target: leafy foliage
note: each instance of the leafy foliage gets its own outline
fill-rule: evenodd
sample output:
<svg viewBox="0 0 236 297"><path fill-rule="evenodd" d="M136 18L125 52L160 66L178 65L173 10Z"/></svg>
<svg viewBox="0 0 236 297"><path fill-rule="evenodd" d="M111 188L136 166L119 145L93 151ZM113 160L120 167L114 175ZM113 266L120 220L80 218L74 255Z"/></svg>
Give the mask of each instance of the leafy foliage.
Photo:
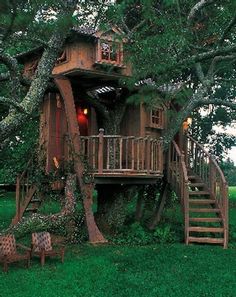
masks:
<svg viewBox="0 0 236 297"><path fill-rule="evenodd" d="M11 184L15 184L16 178L17 175L23 172L29 159L36 153L38 143L39 127L38 118L34 118L29 121L27 126L25 126L23 130L17 132L17 134L8 139L8 145L5 145L4 149L1 150L0 155L0 183Z"/></svg>

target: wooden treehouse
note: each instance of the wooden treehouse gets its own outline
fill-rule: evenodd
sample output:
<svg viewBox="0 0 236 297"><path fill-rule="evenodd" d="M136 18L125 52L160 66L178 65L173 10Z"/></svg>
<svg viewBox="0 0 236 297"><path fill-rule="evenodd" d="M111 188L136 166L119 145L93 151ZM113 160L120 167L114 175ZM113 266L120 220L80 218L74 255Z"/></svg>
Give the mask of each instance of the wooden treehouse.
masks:
<svg viewBox="0 0 236 297"><path fill-rule="evenodd" d="M135 185L156 183L166 171L169 184L179 197L183 208L185 231L185 240L187 244L193 242L221 244L227 248L228 236L228 203L227 184L223 174L214 159L205 150L201 145L181 130L178 134L177 141L173 141L168 152L163 152L162 136L167 126L167 119L166 114L168 107L163 105L150 109L142 103L136 105L124 104L131 93L120 80L133 75L131 66L127 61L127 54L124 50L125 40L121 38L121 32L116 27L106 32L76 29L73 30L58 58L52 73L56 88L48 90L41 107L40 126L40 148L44 159L45 171L48 172L62 168L77 155L81 161L78 166L77 175L83 175L85 170L90 179L92 177L95 187L102 186L125 184ZM13 224L17 223L28 209L37 210L37 201L34 197L36 186L27 183L27 170L17 179L17 209ZM39 48L18 56L19 61L24 65L24 75L29 77L34 75L43 49ZM93 216L89 202L87 220ZM80 180L80 186L86 187L86 182Z"/></svg>

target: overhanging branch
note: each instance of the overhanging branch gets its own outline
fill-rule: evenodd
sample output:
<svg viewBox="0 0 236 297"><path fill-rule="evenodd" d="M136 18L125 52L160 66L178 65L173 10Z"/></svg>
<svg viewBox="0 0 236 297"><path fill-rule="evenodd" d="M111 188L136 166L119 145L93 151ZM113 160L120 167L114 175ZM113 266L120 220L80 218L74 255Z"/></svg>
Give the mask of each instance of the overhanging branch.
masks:
<svg viewBox="0 0 236 297"><path fill-rule="evenodd" d="M187 19L188 19L189 22L193 21L193 20L200 11L205 7L217 1L214 0L202 0L200 1L194 5L190 11L190 12Z"/></svg>
<svg viewBox="0 0 236 297"><path fill-rule="evenodd" d="M25 111L23 107L16 101L13 99L5 97L0 97L0 104L2 104L9 107L13 107L17 109L19 111L25 113Z"/></svg>
<svg viewBox="0 0 236 297"><path fill-rule="evenodd" d="M222 45L224 41L227 37L229 33L236 23L236 13L235 15L232 19L228 25L225 29L223 33L222 34L222 35L219 40L219 44L220 46Z"/></svg>

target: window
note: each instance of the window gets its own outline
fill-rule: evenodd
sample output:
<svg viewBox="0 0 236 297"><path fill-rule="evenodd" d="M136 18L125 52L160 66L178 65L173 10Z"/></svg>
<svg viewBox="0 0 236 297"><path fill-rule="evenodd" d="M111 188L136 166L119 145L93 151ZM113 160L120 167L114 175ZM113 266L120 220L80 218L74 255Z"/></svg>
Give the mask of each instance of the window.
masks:
<svg viewBox="0 0 236 297"><path fill-rule="evenodd" d="M114 42L105 40L100 40L98 41L97 54L97 62L99 63L103 62L101 63L113 64L121 66L122 60L122 46L118 42Z"/></svg>
<svg viewBox="0 0 236 297"><path fill-rule="evenodd" d="M105 60L113 62L118 62L118 52L114 47L112 44L106 42L102 42L101 45L101 56L102 60Z"/></svg>
<svg viewBox="0 0 236 297"><path fill-rule="evenodd" d="M154 128L163 128L164 124L163 109L161 108L155 108L151 110L150 115L150 126Z"/></svg>

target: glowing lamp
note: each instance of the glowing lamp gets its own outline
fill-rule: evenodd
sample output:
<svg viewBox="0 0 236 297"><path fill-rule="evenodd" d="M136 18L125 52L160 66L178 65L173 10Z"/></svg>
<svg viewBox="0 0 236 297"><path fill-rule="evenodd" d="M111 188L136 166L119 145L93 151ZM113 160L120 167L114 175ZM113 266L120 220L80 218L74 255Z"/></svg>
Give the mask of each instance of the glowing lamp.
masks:
<svg viewBox="0 0 236 297"><path fill-rule="evenodd" d="M88 109L86 108L84 109L83 110L83 114L86 115L88 114Z"/></svg>
<svg viewBox="0 0 236 297"><path fill-rule="evenodd" d="M191 126L192 124L192 118L190 117L188 117L187 120L188 125Z"/></svg>

